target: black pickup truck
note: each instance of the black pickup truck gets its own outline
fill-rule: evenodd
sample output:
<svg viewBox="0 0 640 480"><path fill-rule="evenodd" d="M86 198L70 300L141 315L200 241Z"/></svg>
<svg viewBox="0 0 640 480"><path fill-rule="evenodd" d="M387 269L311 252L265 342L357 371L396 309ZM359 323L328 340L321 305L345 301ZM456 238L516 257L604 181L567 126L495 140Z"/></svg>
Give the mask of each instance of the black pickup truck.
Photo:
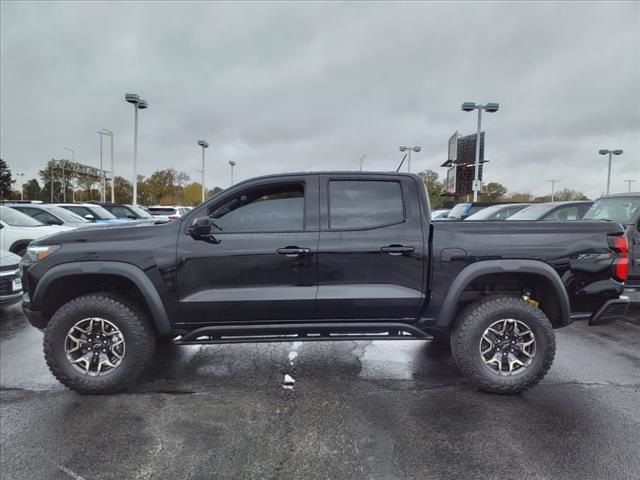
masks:
<svg viewBox="0 0 640 480"><path fill-rule="evenodd" d="M289 173L244 181L205 202L177 221L165 224L115 225L67 232L32 242L22 262L25 314L33 325L44 330L44 354L51 371L65 386L82 393L116 392L133 384L151 359L157 340L188 344L306 340L425 339L448 343L460 371L482 390L497 393L518 393L538 383L550 368L555 354L554 330L580 318L598 325L623 317L630 301L621 295L629 266L628 241L620 224L612 222L431 222L427 192L420 178L406 173Z"/></svg>

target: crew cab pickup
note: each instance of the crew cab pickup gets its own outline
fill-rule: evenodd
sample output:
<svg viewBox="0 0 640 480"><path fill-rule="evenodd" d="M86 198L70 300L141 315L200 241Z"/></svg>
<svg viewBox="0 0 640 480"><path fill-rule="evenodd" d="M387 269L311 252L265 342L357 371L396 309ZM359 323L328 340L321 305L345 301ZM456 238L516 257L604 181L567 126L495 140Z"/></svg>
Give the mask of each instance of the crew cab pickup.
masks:
<svg viewBox="0 0 640 480"><path fill-rule="evenodd" d="M430 222L430 208L425 186L419 177L408 173L290 173L256 178L238 184L203 203L178 220L165 224L122 224L61 233L32 243L22 261L25 314L33 325L44 330L44 354L51 371L65 386L82 393L116 392L132 385L152 358L156 340L171 341L179 345L229 342L426 339L448 344L459 370L480 390L498 393L518 393L538 383L550 368L555 354L554 330L582 318L597 326L624 316L630 300L622 295L629 264L628 241L620 224L612 222Z"/></svg>

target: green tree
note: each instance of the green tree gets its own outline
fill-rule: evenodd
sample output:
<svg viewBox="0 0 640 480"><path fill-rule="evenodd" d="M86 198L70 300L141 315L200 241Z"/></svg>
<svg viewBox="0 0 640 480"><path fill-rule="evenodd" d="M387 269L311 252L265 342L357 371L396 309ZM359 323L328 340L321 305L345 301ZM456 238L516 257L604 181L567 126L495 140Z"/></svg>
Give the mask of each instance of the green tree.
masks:
<svg viewBox="0 0 640 480"><path fill-rule="evenodd" d="M11 171L7 164L4 160L0 158L0 198L5 199L10 199L12 190L12 184L16 181L12 179Z"/></svg>
<svg viewBox="0 0 640 480"><path fill-rule="evenodd" d="M521 203L532 202L534 197L531 194L527 193L521 193L515 192L510 194L505 198L505 199L511 202L516 203Z"/></svg>
<svg viewBox="0 0 640 480"><path fill-rule="evenodd" d="M201 202L202 194L202 184L197 182L193 182L184 186L183 193L183 199L184 205L191 206L195 206Z"/></svg>
<svg viewBox="0 0 640 480"><path fill-rule="evenodd" d="M207 192L207 197L210 198L219 194L225 190L220 187L216 186L213 186L215 187Z"/></svg>
<svg viewBox="0 0 640 480"><path fill-rule="evenodd" d="M133 191L133 187L131 183L125 178L117 175L114 179L114 198L117 203L124 203L128 204L132 203ZM110 190L108 187L108 193Z"/></svg>
<svg viewBox="0 0 640 480"><path fill-rule="evenodd" d="M431 170L426 170L417 174L422 178L422 179L426 187L429 196L430 204L432 209L437 209L443 207L443 199L442 195L443 189L443 183L438 180L438 174Z"/></svg>
<svg viewBox="0 0 640 480"><path fill-rule="evenodd" d="M481 200L489 202L497 202L502 200L508 191L506 187L499 183L495 182L490 182L484 186L481 195Z"/></svg>
<svg viewBox="0 0 640 480"><path fill-rule="evenodd" d="M554 196L556 201L562 201L583 200L589 200L583 193L578 191L565 188L565 189L556 192Z"/></svg>
<svg viewBox="0 0 640 480"><path fill-rule="evenodd" d="M31 179L25 183L23 188L24 192L24 200L44 200L42 197L42 189L38 183L37 179Z"/></svg>

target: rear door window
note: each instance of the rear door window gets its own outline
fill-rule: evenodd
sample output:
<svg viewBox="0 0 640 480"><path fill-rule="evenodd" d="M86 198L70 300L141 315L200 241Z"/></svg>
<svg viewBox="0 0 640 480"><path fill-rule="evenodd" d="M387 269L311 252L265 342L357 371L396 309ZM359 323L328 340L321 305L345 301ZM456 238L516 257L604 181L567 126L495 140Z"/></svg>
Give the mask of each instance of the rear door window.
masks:
<svg viewBox="0 0 640 480"><path fill-rule="evenodd" d="M403 222L405 218L403 201L400 182L395 181L334 180L329 182L329 229L358 229L382 227Z"/></svg>

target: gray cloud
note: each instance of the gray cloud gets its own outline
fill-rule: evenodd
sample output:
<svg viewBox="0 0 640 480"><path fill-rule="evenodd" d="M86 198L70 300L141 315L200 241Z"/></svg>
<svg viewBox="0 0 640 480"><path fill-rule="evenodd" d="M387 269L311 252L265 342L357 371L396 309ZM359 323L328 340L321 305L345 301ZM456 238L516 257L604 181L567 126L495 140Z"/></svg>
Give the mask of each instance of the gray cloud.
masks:
<svg viewBox="0 0 640 480"><path fill-rule="evenodd" d="M476 118L459 110L461 101L500 101L501 111L484 117L487 134L487 180L503 182L511 191L547 192L547 178L561 178L560 188L575 188L595 197L605 189L606 161L596 153L602 147L623 147L626 153L615 160L613 188L622 191L626 177L640 180L640 4L632 2L574 3L299 3L105 2L3 2L0 18L0 153L14 171L23 171L31 178L49 158L63 156L65 145L76 149L77 161L97 165L99 128L116 131L116 173L131 177L133 111L123 100L124 92L140 93L152 106L140 115L140 172L147 175L156 168L175 167L198 179L199 155L196 139L209 139L207 184L228 186L228 159L237 161L239 178L287 170L357 169L361 154L367 154L366 167L381 170L394 169L400 159L398 144L421 144L424 151L414 157L414 168L437 170L445 157L447 140L454 130L473 134Z"/></svg>

